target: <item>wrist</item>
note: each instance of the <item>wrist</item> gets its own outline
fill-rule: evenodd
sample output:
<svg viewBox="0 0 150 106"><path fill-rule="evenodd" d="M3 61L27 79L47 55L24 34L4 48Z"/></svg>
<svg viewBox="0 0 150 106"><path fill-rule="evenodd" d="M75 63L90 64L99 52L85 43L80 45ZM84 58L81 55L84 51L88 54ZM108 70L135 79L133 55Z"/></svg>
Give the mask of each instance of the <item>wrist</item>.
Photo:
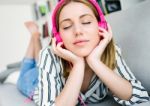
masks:
<svg viewBox="0 0 150 106"><path fill-rule="evenodd" d="M84 58L79 58L81 57L74 59L73 63L72 61L73 66L80 65L84 65L85 63Z"/></svg>
<svg viewBox="0 0 150 106"><path fill-rule="evenodd" d="M82 61L78 61L73 64L73 67L80 68L84 68L85 67L85 63L83 59Z"/></svg>
<svg viewBox="0 0 150 106"><path fill-rule="evenodd" d="M100 58L86 58L86 62L90 65L95 65L93 64L97 63L101 61Z"/></svg>
<svg viewBox="0 0 150 106"><path fill-rule="evenodd" d="M88 64L93 71L97 69L98 65L99 67L101 63L101 61L102 60L99 59L95 60L87 61Z"/></svg>

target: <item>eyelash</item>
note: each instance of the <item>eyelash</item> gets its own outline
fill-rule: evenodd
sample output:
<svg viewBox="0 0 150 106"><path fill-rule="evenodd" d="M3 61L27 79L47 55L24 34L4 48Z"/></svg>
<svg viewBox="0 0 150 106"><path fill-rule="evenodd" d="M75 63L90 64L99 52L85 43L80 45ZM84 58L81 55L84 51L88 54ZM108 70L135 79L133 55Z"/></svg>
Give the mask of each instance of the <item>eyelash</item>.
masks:
<svg viewBox="0 0 150 106"><path fill-rule="evenodd" d="M83 22L85 23L81 23L84 24L91 24L91 22Z"/></svg>

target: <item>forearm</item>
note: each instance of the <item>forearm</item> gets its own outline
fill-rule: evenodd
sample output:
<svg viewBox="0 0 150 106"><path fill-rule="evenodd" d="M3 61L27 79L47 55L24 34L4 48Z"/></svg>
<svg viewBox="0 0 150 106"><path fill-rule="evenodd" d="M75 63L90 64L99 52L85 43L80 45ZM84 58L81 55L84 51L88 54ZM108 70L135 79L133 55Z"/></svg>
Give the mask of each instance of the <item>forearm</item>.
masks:
<svg viewBox="0 0 150 106"><path fill-rule="evenodd" d="M111 91L113 94L121 99L128 100L131 98L132 92L132 85L126 80L119 76L110 69L100 61L96 63L96 61L94 65L94 70L97 75Z"/></svg>
<svg viewBox="0 0 150 106"><path fill-rule="evenodd" d="M85 63L81 63L81 64L74 66L71 71L68 78L66 83L62 91L58 97L57 97L55 102L56 104L56 106L75 106L80 90L83 80L84 74L84 66L83 64Z"/></svg>

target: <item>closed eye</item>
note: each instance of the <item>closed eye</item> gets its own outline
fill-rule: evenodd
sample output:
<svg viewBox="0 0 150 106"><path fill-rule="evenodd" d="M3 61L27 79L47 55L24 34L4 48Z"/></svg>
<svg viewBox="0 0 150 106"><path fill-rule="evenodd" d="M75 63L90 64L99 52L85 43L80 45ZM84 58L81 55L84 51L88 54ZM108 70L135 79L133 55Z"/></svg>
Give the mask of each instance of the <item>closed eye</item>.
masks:
<svg viewBox="0 0 150 106"><path fill-rule="evenodd" d="M62 29L66 30L69 29L72 25L68 26L67 26Z"/></svg>

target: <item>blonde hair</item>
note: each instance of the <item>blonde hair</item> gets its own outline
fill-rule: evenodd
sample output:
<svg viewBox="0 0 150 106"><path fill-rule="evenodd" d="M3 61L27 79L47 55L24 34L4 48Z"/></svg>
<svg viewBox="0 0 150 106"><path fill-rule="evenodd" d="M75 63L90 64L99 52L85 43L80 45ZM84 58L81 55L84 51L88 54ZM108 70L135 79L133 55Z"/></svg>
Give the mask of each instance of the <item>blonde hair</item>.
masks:
<svg viewBox="0 0 150 106"><path fill-rule="evenodd" d="M112 39L107 46L104 51L101 58L101 61L107 66L111 69L114 70L116 66L115 53L115 49L114 40ZM89 0L65 0L63 4L61 6L57 11L56 16L56 26L58 31L59 29L59 19L60 13L63 8L64 7L71 2L79 2L84 4L90 8L91 8L91 9L93 12L98 21L100 21L99 17L100 18L95 7L89 2L87 1ZM64 77L68 77L69 73L70 68L71 70L71 65L68 61L64 60L63 60L62 64L63 62L64 73Z"/></svg>

